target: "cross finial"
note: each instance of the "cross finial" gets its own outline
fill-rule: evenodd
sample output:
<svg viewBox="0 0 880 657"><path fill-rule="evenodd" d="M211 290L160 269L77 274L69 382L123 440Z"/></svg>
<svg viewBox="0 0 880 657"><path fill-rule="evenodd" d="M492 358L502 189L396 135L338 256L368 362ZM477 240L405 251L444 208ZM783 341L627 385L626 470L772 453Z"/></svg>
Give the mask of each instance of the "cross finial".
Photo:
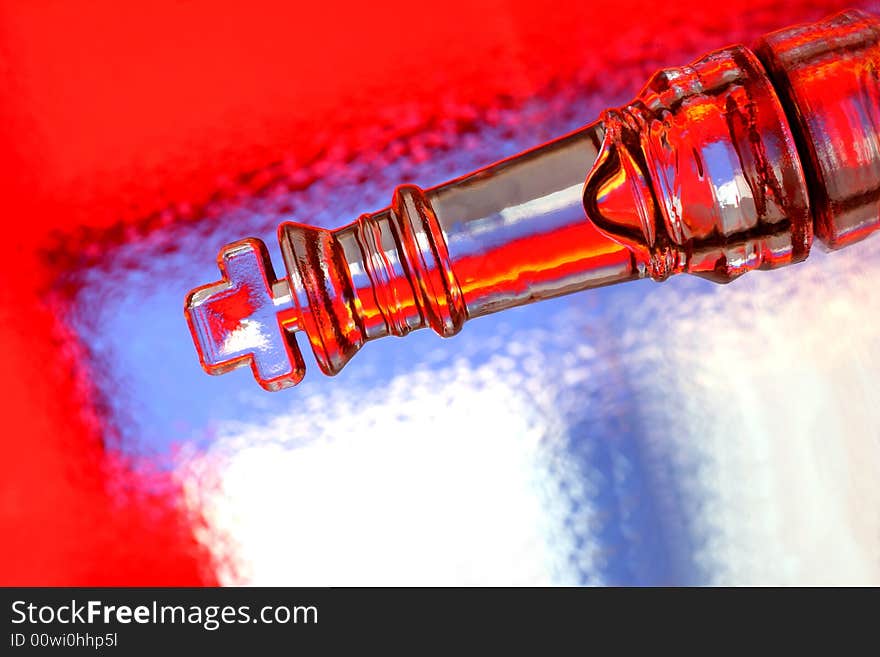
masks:
<svg viewBox="0 0 880 657"><path fill-rule="evenodd" d="M194 289L186 298L185 313L204 369L212 374L220 374L249 363L257 382L266 390L277 390L295 385L301 381L305 372L304 362L293 333L298 329L298 318L291 299L289 287L285 279L277 280L265 244L258 239L249 238L224 246L218 257L218 264L224 280Z"/></svg>

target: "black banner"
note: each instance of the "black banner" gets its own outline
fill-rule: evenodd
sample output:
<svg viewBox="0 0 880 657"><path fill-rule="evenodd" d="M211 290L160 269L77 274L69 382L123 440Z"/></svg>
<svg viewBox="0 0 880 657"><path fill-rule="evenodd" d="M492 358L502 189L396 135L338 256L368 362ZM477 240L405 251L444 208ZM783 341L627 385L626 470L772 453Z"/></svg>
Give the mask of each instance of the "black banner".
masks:
<svg viewBox="0 0 880 657"><path fill-rule="evenodd" d="M753 595L744 590L722 592L727 602L748 594L750 603L725 606L739 611L725 613L713 602L718 591L591 589L449 589L171 588L4 588L0 590L4 633L0 639L0 655L36 652L119 655L221 651L221 654L264 654L253 650L335 654L337 648L401 648L420 654L426 648L443 646L457 648L521 646L526 639L546 649L570 645L571 640L592 648L610 641L617 645L629 645L633 640L660 641L719 626L725 638L785 627L776 609L783 608L780 592L764 592L756 606ZM784 594L786 608L794 595Z"/></svg>

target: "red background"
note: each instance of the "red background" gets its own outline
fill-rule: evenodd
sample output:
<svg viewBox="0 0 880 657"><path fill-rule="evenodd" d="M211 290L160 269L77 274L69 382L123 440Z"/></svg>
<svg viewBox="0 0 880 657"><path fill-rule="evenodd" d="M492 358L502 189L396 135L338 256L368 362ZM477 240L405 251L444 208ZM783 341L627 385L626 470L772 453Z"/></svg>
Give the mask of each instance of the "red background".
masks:
<svg viewBox="0 0 880 657"><path fill-rule="evenodd" d="M161 231L163 222L198 216L199 206L246 175L279 162L315 162L335 152L369 153L408 131L420 130L445 116L482 116L496 106L512 107L535 94L553 94L554 85L591 84L600 99L636 91L652 68L683 63L704 51L845 7L846 2L798 3L685 1L665 4L630 0L591 2L452 1L431 4L400 2L179 2L121 3L106 0L91 2L3 2L0 6L0 160L4 252L0 262L0 343L3 349L0 389L3 422L0 463L0 584L209 584L215 581L213 567L168 493L147 493L120 503L105 487L106 475L127 465L103 446L101 412L77 378L78 346L44 298L68 263L45 254L99 247L102 241L126 240L125 226L137 224ZM640 44L638 62L632 62L632 43Z"/></svg>

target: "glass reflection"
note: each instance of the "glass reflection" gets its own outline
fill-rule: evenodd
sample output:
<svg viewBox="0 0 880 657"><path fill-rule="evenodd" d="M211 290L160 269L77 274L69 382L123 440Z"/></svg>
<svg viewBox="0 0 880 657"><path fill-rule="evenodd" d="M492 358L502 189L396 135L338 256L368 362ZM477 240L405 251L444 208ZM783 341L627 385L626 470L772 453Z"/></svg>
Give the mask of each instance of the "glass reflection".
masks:
<svg viewBox="0 0 880 657"><path fill-rule="evenodd" d="M170 471L186 491L182 504L204 522L197 536L212 551L223 583L288 584L537 584L880 583L877 555L880 519L864 510L880 508L880 445L875 441L880 413L872 398L880 363L880 336L872 329L880 315L880 302L871 285L880 275L880 239L774 272L753 274L725 287L683 276L660 285L642 281L547 301L469 322L455 340L444 341L429 332L373 343L337 378L313 377L288 393L269 395L254 385L248 370L210 378L200 369L180 307L184 291L214 278L217 247L250 232L274 246L274 226L289 215L327 227L387 202L388 189L415 173L406 161L381 169L358 163L331 171L308 189L218 205L204 221L160 231L112 250L95 266L75 273L78 292L65 310L94 363L110 422L106 445L140 463ZM517 128L517 116L540 117L556 135L575 128L590 103L568 102L577 115L546 110L537 102L453 153L438 154L429 167L436 183L534 143L534 133Z"/></svg>

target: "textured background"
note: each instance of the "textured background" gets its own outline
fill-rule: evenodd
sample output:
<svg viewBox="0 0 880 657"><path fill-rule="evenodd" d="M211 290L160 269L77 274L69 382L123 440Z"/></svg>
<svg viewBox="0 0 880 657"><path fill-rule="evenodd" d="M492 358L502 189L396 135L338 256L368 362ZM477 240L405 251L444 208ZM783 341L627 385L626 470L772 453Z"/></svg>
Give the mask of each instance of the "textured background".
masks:
<svg viewBox="0 0 880 657"><path fill-rule="evenodd" d="M372 343L334 380L311 370L301 388L273 395L262 392L245 369L219 378L202 374L181 313L186 290L217 278L214 259L221 244L252 233L269 240L282 217L332 227L387 204L395 183L437 183L592 121L604 106L626 102L657 67L685 63L703 52L844 8L842 2L533 2L368 3L158 2L135 7L112 2L0 2L0 151L4 253L0 261L0 405L4 422L0 437L0 584L663 584L880 583L880 408L876 403L880 353L880 301L871 284L880 279L880 238L779 272L751 274L726 288L683 276L660 285L647 281L579 294L471 322L457 338L444 341L429 332Z"/></svg>

